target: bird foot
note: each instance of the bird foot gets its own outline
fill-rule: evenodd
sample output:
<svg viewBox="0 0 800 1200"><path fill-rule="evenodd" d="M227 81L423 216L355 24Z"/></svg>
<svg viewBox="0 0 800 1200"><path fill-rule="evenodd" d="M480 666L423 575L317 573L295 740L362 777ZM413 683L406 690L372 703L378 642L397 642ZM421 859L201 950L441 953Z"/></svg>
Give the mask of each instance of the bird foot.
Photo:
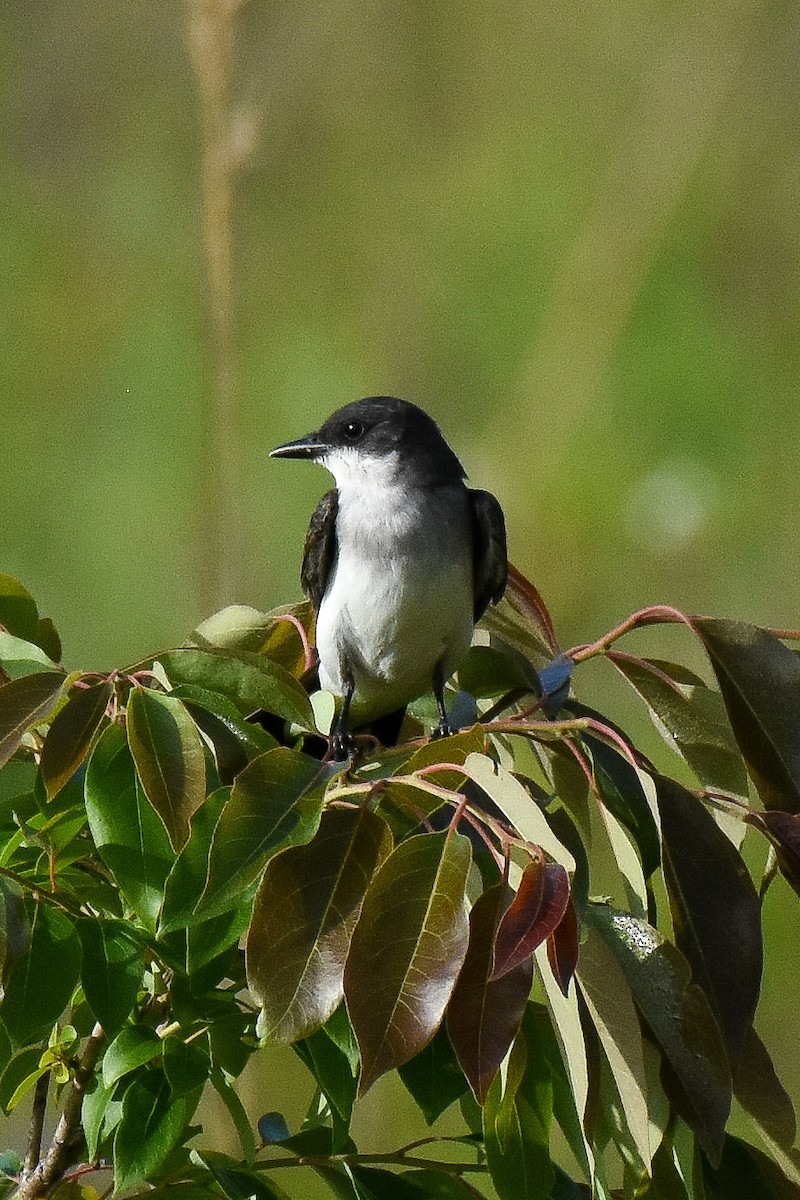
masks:
<svg viewBox="0 0 800 1200"><path fill-rule="evenodd" d="M455 732L447 720L442 720L436 728L432 730L431 735L432 740L451 736Z"/></svg>
<svg viewBox="0 0 800 1200"><path fill-rule="evenodd" d="M350 732L346 730L337 730L331 735L330 746L330 760L337 762L346 761L354 755L356 748L356 744L355 740Z"/></svg>

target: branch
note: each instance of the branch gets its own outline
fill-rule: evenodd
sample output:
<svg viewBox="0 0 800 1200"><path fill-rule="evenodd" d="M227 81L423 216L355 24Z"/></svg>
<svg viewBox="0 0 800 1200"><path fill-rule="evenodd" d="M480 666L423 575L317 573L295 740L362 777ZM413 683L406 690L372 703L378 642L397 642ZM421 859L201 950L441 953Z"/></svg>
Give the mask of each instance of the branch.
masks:
<svg viewBox="0 0 800 1200"><path fill-rule="evenodd" d="M69 1154L80 1126L82 1100L92 1080L105 1036L101 1026L96 1024L87 1042L49 1148L45 1157L30 1169L26 1160L24 1173L12 1200L33 1200L46 1192L62 1177L69 1165Z"/></svg>

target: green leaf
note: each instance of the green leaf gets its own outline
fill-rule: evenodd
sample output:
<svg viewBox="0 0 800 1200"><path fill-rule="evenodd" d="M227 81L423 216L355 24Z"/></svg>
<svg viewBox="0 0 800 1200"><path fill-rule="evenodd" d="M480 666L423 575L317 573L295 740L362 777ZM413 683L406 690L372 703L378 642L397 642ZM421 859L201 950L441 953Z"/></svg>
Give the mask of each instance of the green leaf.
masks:
<svg viewBox="0 0 800 1200"><path fill-rule="evenodd" d="M124 1027L108 1047L103 1057L102 1074L104 1086L109 1088L125 1075L162 1054L163 1044L153 1030L143 1025L132 1025Z"/></svg>
<svg viewBox="0 0 800 1200"><path fill-rule="evenodd" d="M112 1099L114 1088L105 1087L100 1076L95 1075L84 1093L81 1108L81 1124L86 1140L87 1161L94 1162L98 1154L98 1150L101 1139L104 1119Z"/></svg>
<svg viewBox="0 0 800 1200"><path fill-rule="evenodd" d="M748 793L746 772L726 715L724 703L720 694L707 686L701 678L679 664L655 659L635 659L628 656L611 654L612 661L648 705L656 728L686 761L704 787L746 797Z"/></svg>
<svg viewBox="0 0 800 1200"><path fill-rule="evenodd" d="M747 816L747 821L765 834L774 847L781 872L794 891L800 896L800 815L773 810L761 813L751 811Z"/></svg>
<svg viewBox="0 0 800 1200"><path fill-rule="evenodd" d="M466 763L470 778L482 788L502 811L522 838L540 847L552 858L571 872L575 870L575 858L556 836L550 826L545 815L521 782L509 771L497 765L485 755L471 754Z"/></svg>
<svg viewBox="0 0 800 1200"><path fill-rule="evenodd" d="M378 871L368 889L353 937L345 970L345 997L362 1056L361 1092L365 1092L380 1075L408 1060L430 1040L440 1023L467 950L468 924L464 908L466 879L471 860L470 840L457 833L415 835L397 847Z"/></svg>
<svg viewBox="0 0 800 1200"><path fill-rule="evenodd" d="M39 617L36 602L28 590L15 578L6 574L0 574L0 624L13 635L30 642L35 642L38 633Z"/></svg>
<svg viewBox="0 0 800 1200"><path fill-rule="evenodd" d="M3 994L3 984L14 961L29 946L30 930L20 887L12 880L0 876L0 1000Z"/></svg>
<svg viewBox="0 0 800 1200"><path fill-rule="evenodd" d="M356 1098L358 1065L357 1060L354 1067L347 1055L332 1037L327 1027L323 1027L295 1046L295 1051L313 1074L316 1084L329 1102L334 1114L334 1149L338 1149L347 1135L353 1107Z"/></svg>
<svg viewBox="0 0 800 1200"><path fill-rule="evenodd" d="M166 1038L163 1043L163 1067L174 1099L194 1092L205 1085L211 1071L211 1065L207 1038L187 1044L182 1037L173 1035Z"/></svg>
<svg viewBox="0 0 800 1200"><path fill-rule="evenodd" d="M144 966L143 946L129 924L118 920L85 918L76 922L82 948L81 981L86 999L96 1019L102 1026L107 1037L112 1038L119 1030L135 1004L142 981Z"/></svg>
<svg viewBox="0 0 800 1200"><path fill-rule="evenodd" d="M326 1022L342 1000L345 962L365 892L376 870L391 851L392 841L386 822L365 807L357 810L332 810L324 813L315 839L305 845L288 848L269 862L257 895L246 946L247 985L262 1010L258 1027L260 1035L285 1044L307 1036Z"/></svg>
<svg viewBox="0 0 800 1200"><path fill-rule="evenodd" d="M661 851L658 827L637 771L614 749L595 737L587 736L583 742L591 751L595 782L603 804L625 827L631 834L639 853L644 877L648 880L661 863Z"/></svg>
<svg viewBox="0 0 800 1200"><path fill-rule="evenodd" d="M178 852L188 839L191 817L205 799L205 761L202 741L196 726L181 701L150 689L136 687L131 692L127 707L127 725L128 739L138 776L148 799L163 821L173 847Z"/></svg>
<svg viewBox="0 0 800 1200"><path fill-rule="evenodd" d="M400 1067L398 1072L403 1083L421 1110L427 1124L431 1126L448 1107L467 1093L469 1086L450 1042L444 1023L428 1044L414 1057Z"/></svg>
<svg viewBox="0 0 800 1200"><path fill-rule="evenodd" d="M72 920L61 911L41 901L28 900L26 906L30 927L30 940L26 949L15 961L9 974L0 1013L13 1047L18 1048L37 1043L46 1037L68 1004L78 981L81 959L80 943Z"/></svg>
<svg viewBox="0 0 800 1200"><path fill-rule="evenodd" d="M490 1089L484 1109L484 1133L486 1157L493 1183L501 1200L548 1200L555 1181L555 1174L549 1151L549 1136L553 1110L553 1090L550 1069L544 1057L536 1052L536 1037L527 1015L515 1042L504 1079L497 1077Z"/></svg>
<svg viewBox="0 0 800 1200"><path fill-rule="evenodd" d="M500 978L493 977L494 950L508 897L505 884L497 884L481 894L470 912L469 947L449 1003L447 1013L447 1031L453 1050L479 1104L484 1104L490 1086L519 1029L533 981L532 951L504 970Z"/></svg>
<svg viewBox="0 0 800 1200"><path fill-rule="evenodd" d="M712 1159L716 1160L721 1152L725 1126L731 1105L731 1082L725 1043L704 992L691 982L689 966L684 957L655 929L639 918L603 905L589 904L584 919L599 932L615 956L642 1015L671 1068L677 1087L671 1089L673 1101L684 1119L695 1132Z"/></svg>
<svg viewBox="0 0 800 1200"><path fill-rule="evenodd" d="M274 738L258 725L245 720L233 702L226 697L194 686L179 686L170 694L181 700L199 729L211 743L220 779L225 784L232 783L236 775L254 758L279 744Z"/></svg>
<svg viewBox="0 0 800 1200"><path fill-rule="evenodd" d="M648 1093L642 1035L631 991L623 972L613 953L596 929L590 928L580 950L578 978L588 1013L593 1023L613 1076L625 1116L625 1122L642 1163L648 1168L652 1158Z"/></svg>
<svg viewBox="0 0 800 1200"><path fill-rule="evenodd" d="M791 1098L779 1080L767 1049L755 1031L750 1029L734 1079L734 1094L739 1102L752 1118L761 1136L776 1159L780 1161L783 1156L780 1151L792 1154L797 1134L797 1119ZM800 1183L800 1172L795 1161L793 1178Z"/></svg>
<svg viewBox="0 0 800 1200"><path fill-rule="evenodd" d="M0 688L0 767L4 765L18 749L27 730L45 719L55 706L60 698L65 676L62 672L46 671L28 675L12 681Z"/></svg>
<svg viewBox="0 0 800 1200"><path fill-rule="evenodd" d="M294 750L278 747L254 759L236 779L230 798L219 818L211 847L206 886L196 909L197 913L207 917L233 907L243 889L256 880L268 859L282 849L310 841L318 829L327 782L342 768L326 766Z"/></svg>
<svg viewBox="0 0 800 1200"><path fill-rule="evenodd" d="M54 718L47 736L41 755L41 770L47 796L51 801L71 778L87 757L91 743L105 715L108 703L113 694L113 686L106 681L86 688L74 688L67 701Z"/></svg>
<svg viewBox="0 0 800 1200"><path fill-rule="evenodd" d="M116 1191L125 1191L153 1176L173 1148L180 1142L196 1104L197 1096L172 1099L168 1080L162 1070L152 1070L142 1077L135 1079L126 1090L122 1103L122 1116L114 1140L114 1170Z"/></svg>
<svg viewBox="0 0 800 1200"><path fill-rule="evenodd" d="M751 1027L759 996L763 958L760 902L742 858L698 799L674 781L660 775L655 778L663 837L665 873L676 943L690 964L693 980L703 989L716 1015L733 1069L738 1061L748 1032Z"/></svg>
<svg viewBox="0 0 800 1200"><path fill-rule="evenodd" d="M301 684L285 669L272 660L251 655L247 659L198 649L187 648L174 650L160 654L159 658L172 684L193 684L229 697L245 715L262 708L296 724L307 730L314 730L313 712L308 696Z"/></svg>
<svg viewBox="0 0 800 1200"><path fill-rule="evenodd" d="M36 644L14 636L0 628L0 664L5 674L11 679L15 679L42 671L42 667L52 671L56 666L55 662Z"/></svg>
<svg viewBox="0 0 800 1200"><path fill-rule="evenodd" d="M163 887L173 860L173 853L163 824L138 785L134 764L124 732L118 725L111 725L99 738L89 759L86 776L86 810L91 832L99 854L114 875L126 900L150 929L154 931L161 903Z"/></svg>
<svg viewBox="0 0 800 1200"><path fill-rule="evenodd" d="M472 645L458 669L458 683L460 688L478 698L495 698L509 691L522 688L538 696L540 688L535 673L527 662L488 646Z"/></svg>
<svg viewBox="0 0 800 1200"><path fill-rule="evenodd" d="M212 793L195 813L191 825L190 836L175 860L166 881L159 928L161 934L186 927L191 924L195 907L204 889L208 873L209 855L215 828L224 807L229 800L231 793L231 787L222 787Z"/></svg>
<svg viewBox="0 0 800 1200"><path fill-rule="evenodd" d="M204 1151L192 1153L208 1168L225 1196L230 1200L288 1200L287 1194L276 1184L259 1173L245 1171L232 1160L221 1154Z"/></svg>
<svg viewBox="0 0 800 1200"><path fill-rule="evenodd" d="M714 1168L703 1155L702 1160L702 1180L705 1191L705 1200L800 1200L800 1187L786 1179L777 1166L762 1152L745 1142L729 1135L725 1139L719 1166Z"/></svg>
<svg viewBox="0 0 800 1200"><path fill-rule="evenodd" d="M6 1115L10 1114L44 1071L40 1065L42 1051L40 1046L26 1048L14 1054L10 1054L10 1044L4 1030L0 1028L3 1044L2 1070L0 1072L0 1105Z"/></svg>
<svg viewBox="0 0 800 1200"><path fill-rule="evenodd" d="M797 736L796 714L800 708L800 659L772 634L758 627L735 621L703 618L693 622L705 646L717 677L735 737L760 796L766 808L800 812L800 740Z"/></svg>

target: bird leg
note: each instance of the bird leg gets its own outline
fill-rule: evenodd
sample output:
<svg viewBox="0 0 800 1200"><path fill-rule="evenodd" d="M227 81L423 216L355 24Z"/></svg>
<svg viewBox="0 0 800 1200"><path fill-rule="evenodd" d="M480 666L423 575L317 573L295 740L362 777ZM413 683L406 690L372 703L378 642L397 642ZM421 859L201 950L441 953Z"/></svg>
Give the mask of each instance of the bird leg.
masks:
<svg viewBox="0 0 800 1200"><path fill-rule="evenodd" d="M349 712L355 689L355 683L348 666L344 663L342 673L343 681L342 706L332 731L331 738L331 758L335 761L344 761L351 757L355 749L355 742L349 728Z"/></svg>
<svg viewBox="0 0 800 1200"><path fill-rule="evenodd" d="M431 738L438 738L450 736L453 732L448 719L444 698L444 688L445 680L442 660L436 666L433 677L433 691L439 713L440 719L438 727L432 731Z"/></svg>

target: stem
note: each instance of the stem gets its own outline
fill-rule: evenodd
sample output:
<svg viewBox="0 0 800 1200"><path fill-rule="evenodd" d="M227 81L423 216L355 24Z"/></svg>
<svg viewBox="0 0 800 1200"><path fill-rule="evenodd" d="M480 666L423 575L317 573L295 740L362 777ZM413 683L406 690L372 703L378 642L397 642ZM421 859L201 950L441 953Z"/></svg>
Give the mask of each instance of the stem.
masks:
<svg viewBox="0 0 800 1200"><path fill-rule="evenodd" d="M239 556L236 533L239 528L237 431L238 419L233 292L233 240L232 217L237 156L231 125L229 99L235 13L241 0L187 0L188 42L200 97L202 142L201 189L203 243L207 275L207 314L213 385L209 408L206 478L201 529L207 555L202 573L208 580L206 601L210 607L219 607L232 595Z"/></svg>
<svg viewBox="0 0 800 1200"><path fill-rule="evenodd" d="M420 1158L406 1153L404 1148L394 1152L369 1154L311 1155L296 1156L252 1163L252 1169L266 1171L284 1167L349 1165L354 1166L380 1163L443 1171L459 1175L469 1172L486 1173L488 1169L485 1165L472 1162L451 1162L435 1159Z"/></svg>
<svg viewBox="0 0 800 1200"><path fill-rule="evenodd" d="M69 1155L80 1127L82 1100L93 1077L104 1038L102 1026L98 1023L94 1027L89 1037L46 1156L29 1170L27 1164L20 1183L11 1200L32 1200L46 1192L61 1178L69 1166Z"/></svg>
<svg viewBox="0 0 800 1200"><path fill-rule="evenodd" d="M35 1169L40 1159L42 1139L50 1077L49 1072L39 1077L36 1083L34 1095L28 1147L24 1164L24 1174L28 1175Z"/></svg>
<svg viewBox="0 0 800 1200"><path fill-rule="evenodd" d="M594 642L575 647L567 652L567 656L578 662L602 654L614 642L638 626L662 623L683 623L692 628L692 619L680 610L671 606L663 605L656 605L637 611L623 622Z"/></svg>

